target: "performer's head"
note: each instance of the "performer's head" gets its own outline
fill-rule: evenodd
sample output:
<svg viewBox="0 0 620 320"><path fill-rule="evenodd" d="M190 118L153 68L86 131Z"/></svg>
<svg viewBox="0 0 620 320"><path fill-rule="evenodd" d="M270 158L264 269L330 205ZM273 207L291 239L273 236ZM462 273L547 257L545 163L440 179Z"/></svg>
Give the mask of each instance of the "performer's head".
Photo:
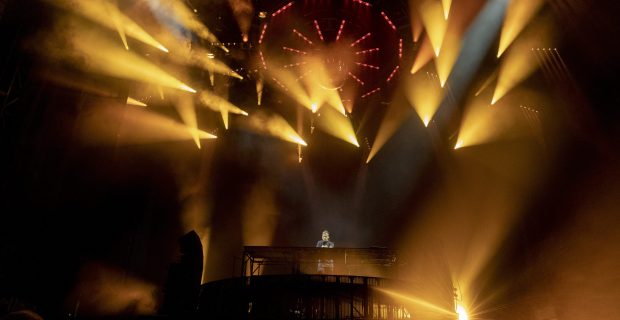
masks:
<svg viewBox="0 0 620 320"><path fill-rule="evenodd" d="M324 230L322 233L322 240L325 241L329 241L329 234L328 230Z"/></svg>

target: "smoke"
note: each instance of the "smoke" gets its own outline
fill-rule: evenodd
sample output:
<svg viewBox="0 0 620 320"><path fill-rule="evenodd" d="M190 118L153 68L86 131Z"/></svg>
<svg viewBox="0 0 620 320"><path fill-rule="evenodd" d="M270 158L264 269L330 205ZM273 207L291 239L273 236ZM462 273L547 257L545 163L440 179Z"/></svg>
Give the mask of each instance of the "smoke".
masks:
<svg viewBox="0 0 620 320"><path fill-rule="evenodd" d="M248 196L242 214L242 232L244 245L265 246L271 245L273 240L279 217L275 196L273 188L264 182L255 184Z"/></svg>
<svg viewBox="0 0 620 320"><path fill-rule="evenodd" d="M250 0L227 0L232 10L241 31L244 42L247 41L247 37L250 29L254 10L253 6Z"/></svg>
<svg viewBox="0 0 620 320"><path fill-rule="evenodd" d="M79 273L76 284L68 301L77 301L79 305L78 313L89 315L94 315L107 316L125 314L140 315L151 314L155 312L157 306L156 297L156 287L152 284L137 278L129 276L126 271L109 266L97 263L91 263L84 266Z"/></svg>

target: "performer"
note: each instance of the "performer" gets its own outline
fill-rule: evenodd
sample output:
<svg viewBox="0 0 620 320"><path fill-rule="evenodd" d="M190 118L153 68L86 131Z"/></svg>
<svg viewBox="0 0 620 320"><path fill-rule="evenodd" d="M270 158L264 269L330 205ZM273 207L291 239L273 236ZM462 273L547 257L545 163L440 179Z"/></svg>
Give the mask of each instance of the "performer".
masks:
<svg viewBox="0 0 620 320"><path fill-rule="evenodd" d="M322 233L322 240L319 240L317 243L316 247L327 248L332 248L334 247L334 243L330 241L329 240L329 232L328 230L324 230Z"/></svg>
<svg viewBox="0 0 620 320"><path fill-rule="evenodd" d="M334 265L333 260L329 259L327 260L320 260L318 261L317 272L320 273L325 273L326 269L328 269L332 274L333 272ZM334 247L334 243L330 241L329 240L329 234L328 230L324 230L322 233L322 240L317 241L316 247L323 248L332 248Z"/></svg>

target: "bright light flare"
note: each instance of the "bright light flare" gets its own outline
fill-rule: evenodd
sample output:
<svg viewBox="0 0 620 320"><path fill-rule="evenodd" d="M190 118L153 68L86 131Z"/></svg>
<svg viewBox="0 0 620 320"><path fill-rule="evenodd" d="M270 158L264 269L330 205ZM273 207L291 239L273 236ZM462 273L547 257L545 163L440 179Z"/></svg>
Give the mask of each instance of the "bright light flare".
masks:
<svg viewBox="0 0 620 320"><path fill-rule="evenodd" d="M466 310L461 304L457 305L456 312L458 315L458 320L468 320L469 318L469 317Z"/></svg>
<svg viewBox="0 0 620 320"><path fill-rule="evenodd" d="M81 1L71 0L46 0L53 4L60 7L77 13L101 25L118 32L127 51L129 49L126 38L128 36L167 53L168 50L131 19L125 15L114 5L108 1L100 0Z"/></svg>
<svg viewBox="0 0 620 320"><path fill-rule="evenodd" d="M550 42L551 36L551 26L548 20L544 20L534 25L515 42L503 58L499 70L498 77L491 104L495 104L510 91L532 74L536 69L538 65L536 61L532 56L531 48L536 47L547 47Z"/></svg>
<svg viewBox="0 0 620 320"><path fill-rule="evenodd" d="M444 13L441 2L433 0L425 0L421 3L419 12L434 50L435 56L439 56L448 25L448 23L444 17Z"/></svg>
<svg viewBox="0 0 620 320"><path fill-rule="evenodd" d="M538 0L516 1L514 0L509 3L502 28L500 38L500 42L497 57L499 58L514 41L532 19L542 6L544 2L543 0Z"/></svg>

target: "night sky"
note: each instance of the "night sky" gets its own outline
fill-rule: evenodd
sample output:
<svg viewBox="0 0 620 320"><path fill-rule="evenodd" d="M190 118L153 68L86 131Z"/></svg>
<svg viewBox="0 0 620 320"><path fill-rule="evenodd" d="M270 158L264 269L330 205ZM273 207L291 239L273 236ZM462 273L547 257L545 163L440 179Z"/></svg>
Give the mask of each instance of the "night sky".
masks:
<svg viewBox="0 0 620 320"><path fill-rule="evenodd" d="M496 67L494 52L484 52L483 62L454 104L446 107L427 129L407 102L403 80L366 102L352 117L360 145L360 149L318 130L310 134L305 122L303 161L298 163L297 145L244 129L242 117L231 114L229 130L224 129L218 112L198 110L198 127L219 137L215 140L202 140L201 150L190 140L124 144L120 141L136 129L116 119L98 118L96 106L106 105L121 110L130 91L140 86L133 81L90 74L67 64L48 61L32 49L33 39L52 26L58 13L44 1L5 1L1 10L0 151L0 318L11 300L48 318L63 317L81 300L85 312L116 312L114 302L98 311L83 295L97 291L105 300L107 285L145 293L144 312L154 312L170 265L178 258L178 237L195 229L207 246L203 282L238 276L243 245L313 246L326 228L337 247L386 247L400 250L409 262L408 280L421 281L438 273L435 260L459 279L488 319L620 319L620 179L619 72L617 4L550 0L540 15L550 15L559 30L555 40L572 76L569 81L550 81L539 69L509 99L528 105L540 111L541 132L538 136L518 126L489 143L453 150L467 99ZM268 86L264 93L262 110L256 107L255 80L229 80L225 89L229 101L251 112L276 112L290 120L297 116L291 99ZM237 26L227 1L191 1L222 42L239 42ZM365 162L383 118L396 113L403 123L370 163ZM103 96L50 81L50 75L60 75L105 87L115 95ZM250 50L239 50L224 58L230 66L251 68ZM153 99L148 111L181 121L170 103ZM406 1L374 1L396 16L406 11ZM406 44L404 63L407 71L420 45ZM273 11L278 5L254 1L255 10ZM206 86L209 79L196 70L190 77ZM103 138L93 131L93 118L106 130ZM411 28L405 24L399 30L411 40ZM135 13L145 8L125 5L128 12ZM259 33L259 24L255 20L250 32ZM575 10L562 11L560 4L574 6Z"/></svg>

